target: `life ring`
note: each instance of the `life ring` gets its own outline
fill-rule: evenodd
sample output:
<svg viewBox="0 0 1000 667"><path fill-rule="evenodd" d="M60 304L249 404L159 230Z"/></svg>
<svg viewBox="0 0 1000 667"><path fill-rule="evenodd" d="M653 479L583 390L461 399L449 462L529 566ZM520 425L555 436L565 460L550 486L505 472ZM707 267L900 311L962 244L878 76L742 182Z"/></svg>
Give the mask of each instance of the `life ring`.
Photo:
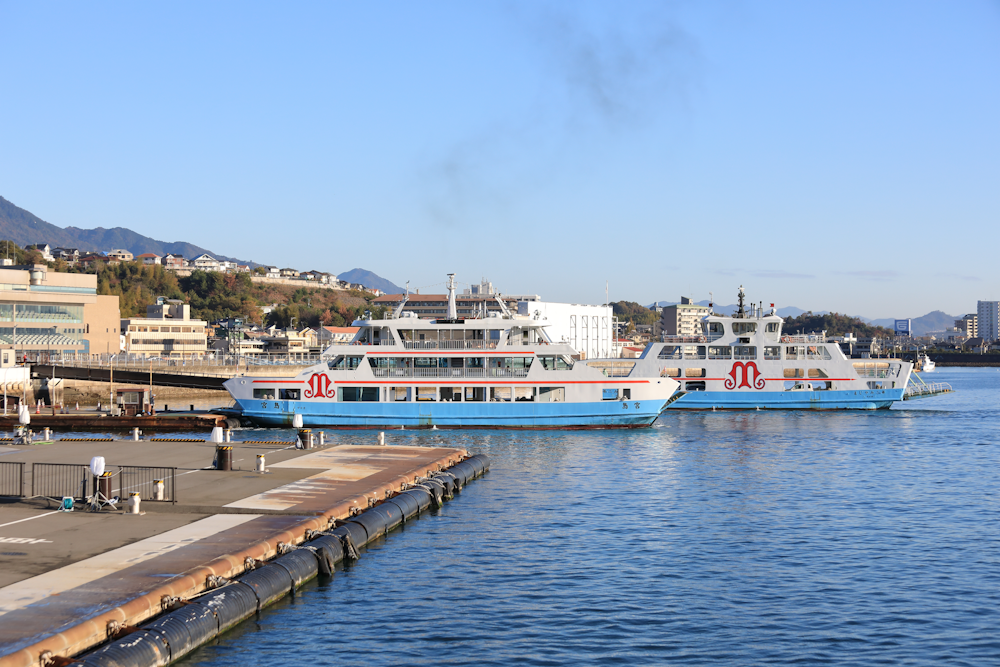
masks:
<svg viewBox="0 0 1000 667"><path fill-rule="evenodd" d="M787 343L789 342L789 338L786 336L782 336L781 338L781 342L783 343Z"/></svg>
<svg viewBox="0 0 1000 667"><path fill-rule="evenodd" d="M704 336L700 336L699 338L698 336L698 342L700 343L704 343L706 340Z"/></svg>

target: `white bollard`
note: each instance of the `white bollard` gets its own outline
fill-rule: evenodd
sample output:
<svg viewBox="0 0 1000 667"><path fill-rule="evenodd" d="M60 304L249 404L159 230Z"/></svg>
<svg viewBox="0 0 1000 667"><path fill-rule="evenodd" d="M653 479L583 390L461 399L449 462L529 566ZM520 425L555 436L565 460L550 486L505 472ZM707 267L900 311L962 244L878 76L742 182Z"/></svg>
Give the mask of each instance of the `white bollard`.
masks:
<svg viewBox="0 0 1000 667"><path fill-rule="evenodd" d="M385 436L384 432L379 432L378 437L378 445L381 446L385 446Z"/></svg>
<svg viewBox="0 0 1000 667"><path fill-rule="evenodd" d="M319 441L319 446L321 447L325 445L325 433L321 430L318 435Z"/></svg>
<svg viewBox="0 0 1000 667"><path fill-rule="evenodd" d="M165 496L165 486L163 480L154 480L154 500L163 501Z"/></svg>
<svg viewBox="0 0 1000 667"><path fill-rule="evenodd" d="M218 426L213 427L211 435L210 442L215 443L223 443L223 437L222 428Z"/></svg>
<svg viewBox="0 0 1000 667"><path fill-rule="evenodd" d="M262 473L266 472L266 468L265 459L264 455L260 454L262 455L257 455L256 471Z"/></svg>
<svg viewBox="0 0 1000 667"><path fill-rule="evenodd" d="M141 501L140 494L134 492L130 494L129 506L130 506L130 514L136 515L140 514L140 505Z"/></svg>
<svg viewBox="0 0 1000 667"><path fill-rule="evenodd" d="M231 429L225 429L225 442L230 444L231 440Z"/></svg>
<svg viewBox="0 0 1000 667"><path fill-rule="evenodd" d="M43 440L47 441L50 440L50 428L46 426L43 430Z"/></svg>
<svg viewBox="0 0 1000 667"><path fill-rule="evenodd" d="M139 430L136 426L133 429L133 441L139 441L140 439Z"/></svg>

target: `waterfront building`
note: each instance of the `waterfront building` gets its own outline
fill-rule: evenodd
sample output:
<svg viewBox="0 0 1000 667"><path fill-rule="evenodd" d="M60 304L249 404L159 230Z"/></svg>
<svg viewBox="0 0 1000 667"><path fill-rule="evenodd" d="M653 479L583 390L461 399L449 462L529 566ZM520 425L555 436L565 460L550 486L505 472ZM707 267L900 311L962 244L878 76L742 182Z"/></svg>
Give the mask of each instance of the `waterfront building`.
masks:
<svg viewBox="0 0 1000 667"><path fill-rule="evenodd" d="M118 296L97 296L97 276L90 274L75 274L50 271L45 264L0 268L0 343L12 345L18 355L36 358L40 353L55 354L111 354L119 352L119 313Z"/></svg>
<svg viewBox="0 0 1000 667"><path fill-rule="evenodd" d="M978 318L977 314L967 314L955 321L955 328L964 334L968 338L973 338L978 337Z"/></svg>
<svg viewBox="0 0 1000 667"><path fill-rule="evenodd" d="M360 329L359 327L347 327L321 326L318 332L318 340L320 347L324 348L334 344L342 344L349 343L355 336Z"/></svg>
<svg viewBox="0 0 1000 667"><path fill-rule="evenodd" d="M207 322L190 318L190 305L177 300L160 298L156 305L148 305L146 318L129 318L121 320L121 329L125 337L124 350L130 354L146 357L158 357L176 359L185 359L203 356L207 350Z"/></svg>
<svg viewBox="0 0 1000 667"><path fill-rule="evenodd" d="M1000 338L1000 301L978 301L977 308L977 330L978 336L988 342L992 342Z"/></svg>
<svg viewBox="0 0 1000 667"><path fill-rule="evenodd" d="M694 303L687 297L681 297L681 303L663 307L661 311L660 328L661 335L670 336L690 336L699 335L702 329L701 324L702 318L711 314L712 308Z"/></svg>

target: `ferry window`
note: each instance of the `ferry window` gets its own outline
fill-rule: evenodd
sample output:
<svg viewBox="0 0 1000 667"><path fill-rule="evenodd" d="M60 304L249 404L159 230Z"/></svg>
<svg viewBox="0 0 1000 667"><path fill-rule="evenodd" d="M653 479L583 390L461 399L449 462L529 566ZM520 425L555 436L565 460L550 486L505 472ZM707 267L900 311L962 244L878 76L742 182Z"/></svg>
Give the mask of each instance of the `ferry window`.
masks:
<svg viewBox="0 0 1000 667"><path fill-rule="evenodd" d="M738 346L734 348L735 358L744 360L751 359L756 359L756 346Z"/></svg>
<svg viewBox="0 0 1000 667"><path fill-rule="evenodd" d="M732 348L729 346L709 346L708 351L708 359L731 359L731 352Z"/></svg>
<svg viewBox="0 0 1000 667"><path fill-rule="evenodd" d="M539 402L565 402L565 387L538 387L538 398Z"/></svg>
<svg viewBox="0 0 1000 667"><path fill-rule="evenodd" d="M663 368L660 372L660 377L680 377L680 368Z"/></svg>
<svg viewBox="0 0 1000 667"><path fill-rule="evenodd" d="M659 359L678 359L682 358L681 348L678 346L663 346L658 356Z"/></svg>
<svg viewBox="0 0 1000 667"><path fill-rule="evenodd" d="M756 330L756 322L733 322L732 327L733 333L737 335L750 334L754 333Z"/></svg>
<svg viewBox="0 0 1000 667"><path fill-rule="evenodd" d="M464 359L461 357L453 357L450 361L450 366L453 368L463 368L464 363Z"/></svg>
<svg viewBox="0 0 1000 667"><path fill-rule="evenodd" d="M253 398L256 399L273 400L277 394L275 388L253 388Z"/></svg>
<svg viewBox="0 0 1000 667"><path fill-rule="evenodd" d="M722 322L708 322L708 333L711 335L722 335L724 332L724 328Z"/></svg>
<svg viewBox="0 0 1000 667"><path fill-rule="evenodd" d="M686 381L685 384L685 391L706 391L706 383L703 381Z"/></svg>
<svg viewBox="0 0 1000 667"><path fill-rule="evenodd" d="M361 394L361 387L343 387L340 391L340 400L343 402L355 402L360 400Z"/></svg>
<svg viewBox="0 0 1000 667"><path fill-rule="evenodd" d="M814 390L820 391L824 390L828 390L832 389L832 382L826 381L822 381L816 382L811 383Z"/></svg>
<svg viewBox="0 0 1000 667"><path fill-rule="evenodd" d="M465 401L483 402L485 399L485 387L467 387L465 390Z"/></svg>
<svg viewBox="0 0 1000 667"><path fill-rule="evenodd" d="M786 359L790 360L805 359L805 350L804 346L793 346L789 345L791 346L786 346Z"/></svg>
<svg viewBox="0 0 1000 667"><path fill-rule="evenodd" d="M507 402L511 401L511 387L492 387L490 390L490 395L491 401L500 402Z"/></svg>
<svg viewBox="0 0 1000 667"><path fill-rule="evenodd" d="M607 400L618 401L618 388L604 388L602 396L603 400Z"/></svg>
<svg viewBox="0 0 1000 667"><path fill-rule="evenodd" d="M461 402L462 398L462 392L461 387L442 387L440 390L440 400L443 402L455 402L453 401Z"/></svg>
<svg viewBox="0 0 1000 667"><path fill-rule="evenodd" d="M804 369L792 368L785 368L783 374L783 378L801 378L805 377L805 373Z"/></svg>
<svg viewBox="0 0 1000 667"><path fill-rule="evenodd" d="M825 346L809 346L806 350L808 359L822 359L827 360L831 359L831 355Z"/></svg>
<svg viewBox="0 0 1000 667"><path fill-rule="evenodd" d="M515 401L535 401L535 388L531 387L517 387L514 389L515 395Z"/></svg>
<svg viewBox="0 0 1000 667"><path fill-rule="evenodd" d="M779 323L775 322L766 323L765 331L768 333L777 333L779 329Z"/></svg>
<svg viewBox="0 0 1000 667"><path fill-rule="evenodd" d="M781 360L781 350L780 346L764 346L764 360Z"/></svg>
<svg viewBox="0 0 1000 667"><path fill-rule="evenodd" d="M437 387L417 387L417 401L437 401Z"/></svg>
<svg viewBox="0 0 1000 667"><path fill-rule="evenodd" d="M826 372L821 369L808 369L808 378L827 378L830 376Z"/></svg>
<svg viewBox="0 0 1000 667"><path fill-rule="evenodd" d="M300 400L301 389L280 389L279 394L279 398L282 400Z"/></svg>
<svg viewBox="0 0 1000 667"><path fill-rule="evenodd" d="M409 401L408 391L408 387L390 387L390 400L399 401Z"/></svg>
<svg viewBox="0 0 1000 667"><path fill-rule="evenodd" d="M706 370L702 368L685 368L685 377L706 377Z"/></svg>
<svg viewBox="0 0 1000 667"><path fill-rule="evenodd" d="M546 370L567 370L571 369L573 365L572 361L563 356L547 356L538 358Z"/></svg>
<svg viewBox="0 0 1000 667"><path fill-rule="evenodd" d="M485 362L484 358L478 357L465 358L466 368L476 368L481 369L485 367Z"/></svg>
<svg viewBox="0 0 1000 667"><path fill-rule="evenodd" d="M622 399L625 400L631 400L631 397L630 388L624 388L622 391Z"/></svg>

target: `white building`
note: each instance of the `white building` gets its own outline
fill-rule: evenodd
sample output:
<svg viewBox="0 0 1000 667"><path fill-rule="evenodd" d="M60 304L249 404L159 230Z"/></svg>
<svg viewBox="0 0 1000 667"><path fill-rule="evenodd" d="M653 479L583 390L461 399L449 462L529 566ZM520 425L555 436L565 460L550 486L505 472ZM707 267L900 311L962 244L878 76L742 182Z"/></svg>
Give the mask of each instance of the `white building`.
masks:
<svg viewBox="0 0 1000 667"><path fill-rule="evenodd" d="M978 301L977 312L977 325L978 335L986 342L992 342L1000 338L1000 301Z"/></svg>
<svg viewBox="0 0 1000 667"><path fill-rule="evenodd" d="M611 306L557 303L538 301L518 301L518 314L535 317L544 321L546 333L553 342L564 342L575 348L582 358L606 358L614 356L613 335L613 312Z"/></svg>
<svg viewBox="0 0 1000 667"><path fill-rule="evenodd" d="M182 359L204 356L207 350L207 322L200 320L191 320L190 315L190 306L177 300L159 300L158 305L147 305L147 316L142 318L121 319L121 330L125 337L124 350L128 353L146 357L156 357Z"/></svg>

